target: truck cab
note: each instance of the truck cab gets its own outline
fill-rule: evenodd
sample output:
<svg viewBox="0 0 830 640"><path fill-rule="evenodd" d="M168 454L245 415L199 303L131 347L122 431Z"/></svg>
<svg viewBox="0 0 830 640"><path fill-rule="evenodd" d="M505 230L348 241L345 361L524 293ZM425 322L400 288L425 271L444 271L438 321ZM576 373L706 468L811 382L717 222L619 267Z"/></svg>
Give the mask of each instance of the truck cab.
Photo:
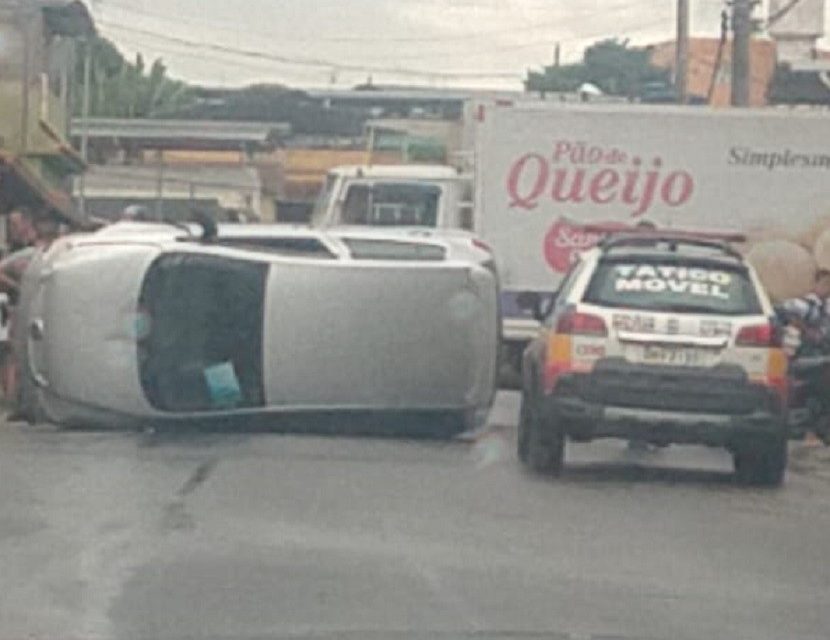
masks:
<svg viewBox="0 0 830 640"><path fill-rule="evenodd" d="M428 228L473 230L472 180L451 167L440 165L404 165L400 166L347 166L335 168L329 172L325 185L312 214L311 222L314 227L347 226L422 227Z"/></svg>

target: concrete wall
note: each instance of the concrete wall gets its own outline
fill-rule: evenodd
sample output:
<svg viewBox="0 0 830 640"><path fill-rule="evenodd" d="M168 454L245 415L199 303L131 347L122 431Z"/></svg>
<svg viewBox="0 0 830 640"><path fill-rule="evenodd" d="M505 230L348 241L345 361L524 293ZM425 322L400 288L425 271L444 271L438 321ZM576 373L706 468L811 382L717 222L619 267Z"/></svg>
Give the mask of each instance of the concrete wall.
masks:
<svg viewBox="0 0 830 640"><path fill-rule="evenodd" d="M801 0L794 4L789 0L770 0L769 7L769 16L773 17L785 8L792 7L768 29L772 37L787 36L798 36L815 39L821 37L824 33L826 6L826 0Z"/></svg>
<svg viewBox="0 0 830 640"><path fill-rule="evenodd" d="M715 69L719 44L718 38L690 38L690 48L688 82L688 92L692 95L706 97L712 78L715 74L715 87L711 102L712 106L729 106L731 101L731 82L732 50L731 41L726 44L719 68ZM752 106L767 106L767 94L775 72L777 55L775 42L768 39L754 38L751 45L752 75L750 89L750 102ZM657 44L653 49L652 64L674 71L675 62L675 42Z"/></svg>

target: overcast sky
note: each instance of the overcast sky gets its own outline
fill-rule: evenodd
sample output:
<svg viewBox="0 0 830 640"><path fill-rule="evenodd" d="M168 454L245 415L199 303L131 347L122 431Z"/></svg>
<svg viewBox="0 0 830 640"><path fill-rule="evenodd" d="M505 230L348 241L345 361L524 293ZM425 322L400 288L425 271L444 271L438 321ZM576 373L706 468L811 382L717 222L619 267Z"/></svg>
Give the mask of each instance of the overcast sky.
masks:
<svg viewBox="0 0 830 640"><path fill-rule="evenodd" d="M563 61L578 59L585 46L602 37L626 37L639 44L672 39L675 26L675 0L89 0L101 31L130 56L139 51L149 58L163 57L173 76L204 84L237 86L254 82L276 82L305 87L349 87L372 76L376 83L398 83L440 86L476 86L520 89L526 69L537 68L552 61L555 42L561 42ZM692 34L717 36L723 0L692 0ZM255 52L278 59L237 55L238 50Z"/></svg>

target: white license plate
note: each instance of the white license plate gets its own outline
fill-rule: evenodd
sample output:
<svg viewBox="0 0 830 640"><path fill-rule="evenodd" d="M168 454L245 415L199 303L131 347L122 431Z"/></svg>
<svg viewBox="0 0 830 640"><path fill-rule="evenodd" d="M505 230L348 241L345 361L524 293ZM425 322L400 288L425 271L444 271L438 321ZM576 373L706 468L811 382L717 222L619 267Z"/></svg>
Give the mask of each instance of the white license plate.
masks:
<svg viewBox="0 0 830 640"><path fill-rule="evenodd" d="M680 366L697 366L703 364L703 358L701 353L697 349L657 346L644 346L643 361L649 364L656 364Z"/></svg>

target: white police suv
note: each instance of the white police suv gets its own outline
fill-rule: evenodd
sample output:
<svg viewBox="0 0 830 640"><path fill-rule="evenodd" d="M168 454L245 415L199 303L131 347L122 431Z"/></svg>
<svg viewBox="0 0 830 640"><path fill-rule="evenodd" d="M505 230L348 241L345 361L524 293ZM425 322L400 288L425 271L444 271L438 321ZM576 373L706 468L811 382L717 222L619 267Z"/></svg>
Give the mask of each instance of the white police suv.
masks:
<svg viewBox="0 0 830 640"><path fill-rule="evenodd" d="M544 314L543 329L524 354L522 402L518 443L519 459L536 471L556 474L562 469L566 437L578 442L611 437L665 445L675 443L726 447L733 455L738 478L750 484L778 485L782 482L787 462L787 362L773 318L773 309L753 269L727 243L690 234L652 233L609 236L600 246L581 255L563 283L552 308Z"/></svg>

